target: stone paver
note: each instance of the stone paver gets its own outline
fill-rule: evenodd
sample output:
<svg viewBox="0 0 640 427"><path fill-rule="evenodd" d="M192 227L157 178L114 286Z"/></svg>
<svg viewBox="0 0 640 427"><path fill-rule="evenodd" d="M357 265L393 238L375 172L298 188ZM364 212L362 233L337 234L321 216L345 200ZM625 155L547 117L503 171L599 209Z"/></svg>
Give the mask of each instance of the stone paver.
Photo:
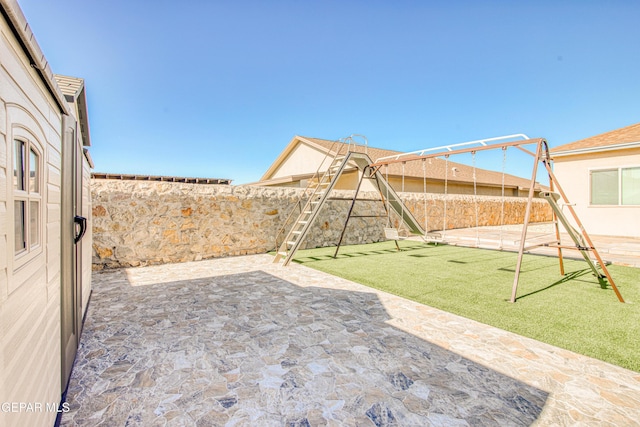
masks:
<svg viewBox="0 0 640 427"><path fill-rule="evenodd" d="M63 415L62 426L271 426L382 426L569 425L624 426L640 425L640 374L334 277L299 265L284 267L272 264L270 255L256 255L95 273L92 298L67 398L72 411Z"/></svg>

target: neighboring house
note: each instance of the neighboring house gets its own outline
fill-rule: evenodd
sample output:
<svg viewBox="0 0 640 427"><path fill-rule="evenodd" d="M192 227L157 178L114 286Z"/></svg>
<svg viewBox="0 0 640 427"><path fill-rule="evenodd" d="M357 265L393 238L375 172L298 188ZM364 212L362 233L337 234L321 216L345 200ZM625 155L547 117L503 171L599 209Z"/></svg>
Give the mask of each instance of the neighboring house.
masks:
<svg viewBox="0 0 640 427"><path fill-rule="evenodd" d="M51 426L55 423L57 406L66 387L77 348L84 314L91 289L90 159L84 148L90 144L83 80L53 75L16 0L0 0L0 190L0 216L2 223L0 243L0 404L0 426ZM87 229L87 235L76 242L81 228Z"/></svg>
<svg viewBox="0 0 640 427"><path fill-rule="evenodd" d="M309 137L295 136L261 178L254 185L288 187L305 187L317 171L324 172L337 151L345 152L347 147L344 143ZM379 170L385 176L396 191L417 192L424 192L425 183L424 176L426 175L426 189L428 193L445 193L445 179L448 194L474 194L473 170L471 166L444 160L439 158L425 160L424 172L422 161L409 161L404 166L404 174L402 163L394 163ZM502 172L476 169L476 194L501 196L502 192ZM504 178L505 196L528 196L530 180L506 174ZM340 189L355 189L359 178L358 169L352 168L342 175L335 188ZM400 152L359 145L353 151L366 152L373 161L382 157L400 154ZM365 181L361 190L372 190L375 188Z"/></svg>
<svg viewBox="0 0 640 427"><path fill-rule="evenodd" d="M615 236L640 237L640 123L553 148L551 152L554 162L554 173L588 233Z"/></svg>

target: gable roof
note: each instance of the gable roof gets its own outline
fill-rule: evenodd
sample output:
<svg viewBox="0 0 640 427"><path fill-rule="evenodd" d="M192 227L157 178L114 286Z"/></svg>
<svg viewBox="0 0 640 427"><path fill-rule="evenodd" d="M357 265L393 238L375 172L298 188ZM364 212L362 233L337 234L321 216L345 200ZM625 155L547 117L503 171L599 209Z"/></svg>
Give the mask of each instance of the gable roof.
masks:
<svg viewBox="0 0 640 427"><path fill-rule="evenodd" d="M573 142L550 149L552 156L558 156L583 153L605 151L626 148L640 147L640 123L632 125Z"/></svg>
<svg viewBox="0 0 640 427"><path fill-rule="evenodd" d="M62 93L64 94L67 101L74 102L75 98L79 96L84 86L84 80L80 78L70 76L66 76L58 74L54 74L54 77Z"/></svg>
<svg viewBox="0 0 640 427"><path fill-rule="evenodd" d="M84 146L90 146L91 144L88 119L88 113L85 88L84 79L76 77L54 74L54 77L67 102L71 103L76 105L77 118Z"/></svg>
<svg viewBox="0 0 640 427"><path fill-rule="evenodd" d="M468 183L473 183L473 167L439 158L426 159L424 172L422 162L418 161L409 161L404 164L404 172L402 163L394 163L380 169L381 174L399 177L403 175L408 178L418 179L422 180L426 171L426 178L432 181L436 180L444 181L446 177L449 182ZM298 143L307 143L325 152L335 154L339 151L346 152L346 143L323 139L296 135L260 180L268 180L270 176L285 159ZM502 173L483 169L476 168L476 179L478 184L502 187ZM352 146L352 151L366 153L374 161L380 158L403 153L402 152L361 145ZM505 173L504 178L505 187L518 188L529 188L530 180Z"/></svg>

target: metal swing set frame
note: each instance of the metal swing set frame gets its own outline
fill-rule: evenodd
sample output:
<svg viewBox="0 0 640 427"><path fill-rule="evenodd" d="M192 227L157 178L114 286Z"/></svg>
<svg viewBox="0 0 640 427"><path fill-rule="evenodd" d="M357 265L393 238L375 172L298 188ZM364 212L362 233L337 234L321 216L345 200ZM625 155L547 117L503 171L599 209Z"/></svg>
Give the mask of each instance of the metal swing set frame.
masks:
<svg viewBox="0 0 640 427"><path fill-rule="evenodd" d="M457 144L426 149L377 159L370 167L376 170L394 163L415 161L443 157L448 161L449 156L458 154L471 153L474 160L474 197L476 193L475 164L475 153L481 151L503 149L502 198L504 204L504 165L507 149L513 147L533 157L533 165L522 231L518 249L518 255L510 301L515 302L517 298L517 289L525 251L538 247L551 247L557 249L561 276L565 274L562 249L578 250L594 274L600 280L606 278L620 302L624 303L624 300L600 255L569 201L552 170L552 162L547 141L542 138L531 139L521 133L500 137L473 141ZM547 201L552 209L555 237L552 241L527 243L527 234L535 192L536 178L540 163L545 168L549 179L549 191L540 191L539 196ZM574 245L562 245L560 238L560 231L558 222L562 223L564 229L573 241ZM573 227L559 204L560 199L579 229ZM443 238L433 240L437 242L447 243ZM428 233L426 229L423 236L427 242ZM535 144L535 150L524 148ZM590 252L596 259L595 263L591 258ZM501 140L504 141L491 144L487 143ZM424 185L426 188L426 174L424 175ZM501 212L501 224L503 220L504 212ZM446 223L443 228L443 233L446 233ZM426 201L425 197L425 222L426 220ZM444 212L446 216L446 196ZM476 228L477 224L477 205L476 207ZM445 176L445 194L447 184ZM514 141L515 138L523 138Z"/></svg>
<svg viewBox="0 0 640 427"><path fill-rule="evenodd" d="M339 141L344 147L332 148L285 221L276 238L274 263L288 264L301 245L339 178L347 169L358 168L361 174L334 254L336 258L345 234L350 218L363 217L382 217L378 215L355 215L353 211L361 185L365 179L371 180L380 193L388 223L385 229L385 238L397 241L406 238L399 235L398 230L390 226L390 212L395 213L410 232L422 236L425 242L446 243L444 236L446 229L446 198L448 174L448 158L452 155L471 153L473 157L474 181L474 196L477 196L475 157L475 152L499 149L503 150L501 227L504 220L504 167L507 149L513 147L533 157L533 165L522 231L518 247L518 255L510 301L516 302L518 285L524 252L537 247L549 247L557 249L561 276L565 274L562 249L571 249L579 251L599 281L607 280L620 302L624 300L600 255L569 201L552 170L552 162L547 141L542 138L531 139L522 134L510 135L432 148L380 158L374 161L367 155L367 139L360 135L354 135ZM422 227L388 182L388 174L384 175L380 170L384 166L387 173L389 164L409 162L444 157L446 162L443 236L434 237ZM541 163L549 176L549 191L540 192L538 196L548 201L552 209L555 232L555 239L547 242L527 242L527 234L535 192L536 178ZM560 232L558 222L560 221L575 245L563 245L560 240ZM579 229L573 227L559 204L561 199ZM364 138L364 153L356 151L354 137ZM423 162L425 202L425 222L427 217L426 192L426 166ZM476 230L478 225L477 197L474 197L476 208ZM328 166L324 172L320 170L326 162ZM534 151L524 147L535 145ZM479 247L479 238L476 234L476 243ZM590 252L595 256L596 261L591 259ZM497 249L503 250L501 243Z"/></svg>

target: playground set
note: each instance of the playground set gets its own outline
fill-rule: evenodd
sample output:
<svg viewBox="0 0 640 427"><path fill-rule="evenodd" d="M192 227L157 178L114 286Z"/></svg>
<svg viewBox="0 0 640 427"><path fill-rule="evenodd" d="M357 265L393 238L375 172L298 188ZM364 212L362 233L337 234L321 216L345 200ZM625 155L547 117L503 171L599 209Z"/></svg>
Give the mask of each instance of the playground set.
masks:
<svg viewBox="0 0 640 427"><path fill-rule="evenodd" d="M620 302L624 300L606 266L553 172L552 162L547 141L542 138L531 139L522 133L431 148L379 158L374 161L367 155L367 139L361 135L353 135L335 142L286 219L278 235L285 238L276 241L276 254L274 262L288 265L306 237L340 177L346 170L358 168L359 178L333 258L337 256L351 218L362 217L385 217L384 238L397 242L411 235L420 236L425 243L446 244L448 183L450 179L448 163L451 156L470 153L472 157L473 179L473 193L476 231L479 224L476 168L476 152L502 149L502 170L500 226L504 226L505 186L505 168L508 149L516 149L533 157L532 171L520 240L517 243L518 254L510 302L516 302L517 290L524 252L539 246L556 248L560 271L564 276L563 249L577 250L600 282L607 280ZM424 210L424 224L419 223L389 182L388 175L389 164L402 163L402 181L404 185L404 165L409 162L421 162L423 174ZM444 191L444 203L442 229L436 232L429 231L427 193L427 159L443 158L445 162ZM536 196L547 201L553 212L554 237L544 241L527 241L527 232L529 227L533 200ZM354 208L362 183L368 179L377 190L385 210L386 215L354 215ZM536 179L540 165L547 171L550 189L536 193ZM559 223L573 241L573 245L562 244ZM491 249L504 250L501 232L499 244ZM481 245L481 239L476 234L476 247L488 248ZM399 227L393 226L392 213L398 220ZM356 138L364 140L359 145ZM357 145L364 149L356 151ZM567 208L568 216L563 209Z"/></svg>

